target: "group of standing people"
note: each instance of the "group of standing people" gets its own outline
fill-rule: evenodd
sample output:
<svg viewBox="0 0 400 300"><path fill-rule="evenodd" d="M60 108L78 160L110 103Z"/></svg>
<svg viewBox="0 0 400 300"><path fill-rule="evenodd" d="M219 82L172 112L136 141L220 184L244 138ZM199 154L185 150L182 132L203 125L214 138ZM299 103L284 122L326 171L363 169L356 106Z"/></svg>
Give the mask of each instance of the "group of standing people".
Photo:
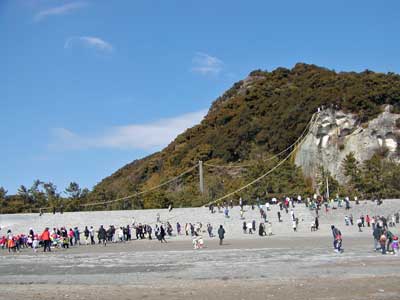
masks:
<svg viewBox="0 0 400 300"><path fill-rule="evenodd" d="M23 248L32 248L36 253L40 247L45 252L50 252L52 248L63 248L67 249L74 246L100 244L105 246L109 243L116 243L130 241L135 235L137 240L147 239L152 240L153 231L156 238L162 243L167 243L166 236L172 237L174 230L170 222L163 223L159 222L153 227L147 224L135 223L134 224L120 227L112 225L106 228L102 225L96 230L91 226L85 226L82 232L77 226L68 230L64 227L49 229L47 226L41 234L35 233L31 227L27 235L23 234L14 235L9 228L6 235L2 236L0 240L0 248L6 249L10 252L19 252ZM203 231L207 231L209 237L214 237L213 231L213 227L209 222L204 230L201 223L195 224L187 223L184 228L186 235L190 235L193 237L199 237ZM221 224L217 231L221 246L225 236L225 230ZM183 234L181 225L178 221L176 224L176 231L178 235Z"/></svg>

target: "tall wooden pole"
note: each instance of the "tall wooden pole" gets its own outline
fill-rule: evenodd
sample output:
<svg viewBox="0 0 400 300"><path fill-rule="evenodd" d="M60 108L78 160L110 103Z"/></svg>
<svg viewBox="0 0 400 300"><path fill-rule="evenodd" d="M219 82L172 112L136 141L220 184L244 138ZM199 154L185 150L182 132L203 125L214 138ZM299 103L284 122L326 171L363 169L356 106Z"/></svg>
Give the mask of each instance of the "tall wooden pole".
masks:
<svg viewBox="0 0 400 300"><path fill-rule="evenodd" d="M328 175L326 178L326 192L327 200L329 200L329 184Z"/></svg>
<svg viewBox="0 0 400 300"><path fill-rule="evenodd" d="M203 168L203 162L201 161L199 161L199 183L200 193L203 194L204 192L204 185Z"/></svg>

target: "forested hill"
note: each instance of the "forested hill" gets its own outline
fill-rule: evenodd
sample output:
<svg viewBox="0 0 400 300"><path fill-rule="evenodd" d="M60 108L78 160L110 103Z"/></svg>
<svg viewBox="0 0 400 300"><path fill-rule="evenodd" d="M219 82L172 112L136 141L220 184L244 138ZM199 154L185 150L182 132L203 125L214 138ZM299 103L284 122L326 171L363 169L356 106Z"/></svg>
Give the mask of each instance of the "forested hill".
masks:
<svg viewBox="0 0 400 300"><path fill-rule="evenodd" d="M284 156L272 157L296 141L303 131L318 107L334 107L357 115L357 121L360 126L368 126L367 122L375 117L390 103L393 112L400 112L400 76L392 73L386 74L365 71L360 73L348 72L340 73L313 65L298 63L292 69L280 68L270 72L258 70L251 72L247 78L236 83L213 103L208 113L200 124L185 131L161 151L126 165L96 185L92 191L81 189L77 183L72 183L65 191L68 197L62 197L52 182L47 183L36 180L31 188L20 186L17 195L7 196L6 190L0 186L0 213L39 211L39 208L73 210L84 210L146 208L167 207L170 202L177 206L198 206L231 192L255 179L277 165ZM330 189L333 194L356 194L367 197L378 195L385 197L400 197L400 167L385 158L385 154L382 150L379 155L366 162L357 162L355 158L350 156L346 158L345 174L349 179L348 184L341 186L330 177ZM229 199L237 200L240 196L247 200L265 197L265 193L277 196L314 193L315 179L305 178L299 168L295 166L293 160L287 160L278 169L256 184ZM204 167L204 194L199 193L199 176L197 168L176 180L150 192L126 200L106 202L150 189L171 179L197 164L199 160L208 163ZM400 118L395 132L400 146ZM217 168L209 165L234 165L234 168ZM324 178L330 175L321 170Z"/></svg>
<svg viewBox="0 0 400 300"><path fill-rule="evenodd" d="M176 205L197 205L230 191L258 175L273 165L274 160L267 162L264 159L284 149L297 139L319 106L334 106L348 112L357 113L360 123L366 122L380 113L384 104L391 104L394 111L400 111L400 76L392 73L387 74L365 71L360 73L352 72L337 72L313 65L298 63L292 69L280 68L270 72L258 70L251 72L247 78L236 83L213 103L208 113L201 123L185 131L161 151L126 165L99 183L90 194L86 201L91 202L113 199L151 188L195 165L200 160L216 164L256 164L250 170L245 168L232 170L206 169L206 193L202 197L198 191L197 170L190 174L158 191L152 192L127 202L114 204L109 208L148 207L161 207L172 201ZM266 181L243 193L248 197L254 197L265 192L265 188L272 194L291 193L310 190L310 183L290 161L277 171Z"/></svg>

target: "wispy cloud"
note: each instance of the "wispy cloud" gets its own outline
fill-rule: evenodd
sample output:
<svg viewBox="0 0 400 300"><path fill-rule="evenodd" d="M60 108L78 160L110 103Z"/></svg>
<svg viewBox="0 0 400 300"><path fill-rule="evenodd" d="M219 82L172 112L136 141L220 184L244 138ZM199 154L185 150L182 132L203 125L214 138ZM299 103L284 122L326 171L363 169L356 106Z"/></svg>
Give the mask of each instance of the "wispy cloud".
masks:
<svg viewBox="0 0 400 300"><path fill-rule="evenodd" d="M206 109L201 111L184 114L176 117L159 120L155 122L142 124L134 124L122 126L112 127L103 132L91 135L81 135L64 128L56 128L52 130L54 140L49 146L55 149L74 150L96 148L134 149L149 150L156 151L169 144L174 138L185 130L199 123L206 114Z"/></svg>
<svg viewBox="0 0 400 300"><path fill-rule="evenodd" d="M220 73L223 67L223 62L218 58L205 53L199 52L197 52L192 60L193 66L191 70L194 72L204 75L214 74L215 75Z"/></svg>
<svg viewBox="0 0 400 300"><path fill-rule="evenodd" d="M72 3L68 3L60 6L54 7L40 11L34 16L34 20L35 22L39 22L47 17L51 16L62 15L70 13L70 12L84 7L87 6L87 2L74 2Z"/></svg>
<svg viewBox="0 0 400 300"><path fill-rule="evenodd" d="M76 37L71 37L66 40L64 46L65 49L73 47L75 45L79 45L94 48L102 51L109 52L113 51L113 46L109 43L98 37L86 36L80 36Z"/></svg>

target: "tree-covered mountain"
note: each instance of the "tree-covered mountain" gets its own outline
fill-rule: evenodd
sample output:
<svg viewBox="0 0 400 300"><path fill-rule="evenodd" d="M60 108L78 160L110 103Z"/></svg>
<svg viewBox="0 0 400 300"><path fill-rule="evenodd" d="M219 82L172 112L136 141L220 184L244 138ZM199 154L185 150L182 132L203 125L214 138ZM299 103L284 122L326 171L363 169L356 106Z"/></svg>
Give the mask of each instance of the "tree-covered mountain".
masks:
<svg viewBox="0 0 400 300"><path fill-rule="evenodd" d="M386 74L365 71L361 73L351 72L337 72L313 65L298 63L292 69L280 68L270 72L258 70L251 72L247 78L236 83L214 102L206 116L200 124L185 131L161 151L143 159L132 162L98 184L90 195L95 199L106 199L123 196L152 187L194 165L200 160L216 164L255 164L254 167L238 170L206 169L206 194L203 198L198 192L197 172L157 193L150 193L136 200L145 207L161 206L170 201L178 205L197 205L232 190L268 170L276 161L264 161L269 157L283 150L295 141L301 133L318 107L331 106L357 114L360 124L377 116L386 104L392 105L395 111L400 111L400 76L392 73ZM266 191L276 194L300 192L311 188L310 181L303 177L299 169L289 162L261 183L259 188L246 190L243 194L248 197L256 197Z"/></svg>
<svg viewBox="0 0 400 300"><path fill-rule="evenodd" d="M384 74L366 70L360 73L352 72L337 72L313 65L298 63L292 69L278 68L270 72L258 70L251 72L247 78L236 83L214 102L202 122L181 134L164 149L147 157L132 162L101 181L89 194L65 203L68 210L82 209L81 204L107 201L149 189L179 174L197 164L199 160L216 165L234 164L243 168L215 168L204 165L205 179L205 194L200 194L198 186L198 173L197 169L164 187L128 200L88 207L87 210L165 207L170 203L179 206L201 205L232 191L271 169L282 157L270 158L295 142L305 128L314 112L320 107L333 107L357 114L358 121L362 124L375 117L383 110L384 105L390 104L395 112L400 112L400 76L392 73ZM231 198L236 199L241 196L248 199L264 197L266 193L279 196L313 192L311 178L305 178L299 168L295 166L292 160L288 160L278 169L261 181ZM345 192L345 188L335 185L338 192ZM400 195L400 190L393 189Z"/></svg>

